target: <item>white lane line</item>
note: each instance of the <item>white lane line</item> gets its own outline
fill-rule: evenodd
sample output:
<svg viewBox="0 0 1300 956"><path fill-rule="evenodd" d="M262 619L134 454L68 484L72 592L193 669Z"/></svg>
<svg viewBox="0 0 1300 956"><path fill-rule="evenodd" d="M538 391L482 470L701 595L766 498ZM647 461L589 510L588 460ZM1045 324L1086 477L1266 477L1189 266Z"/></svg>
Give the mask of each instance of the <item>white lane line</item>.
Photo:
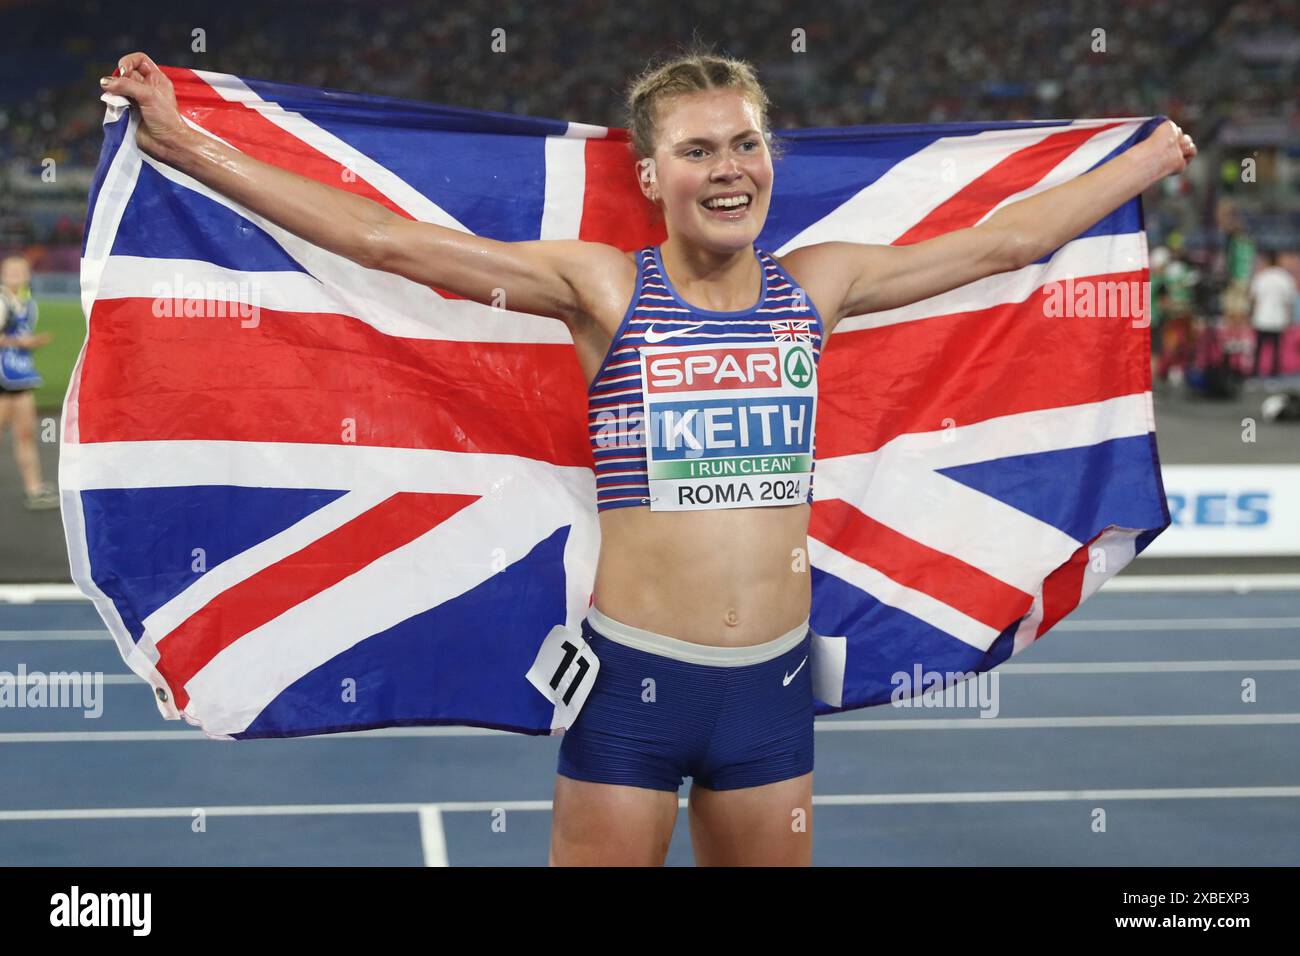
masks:
<svg viewBox="0 0 1300 956"><path fill-rule="evenodd" d="M0 630L0 642L36 642L59 641L112 641L111 635L104 629L96 630Z"/></svg>
<svg viewBox="0 0 1300 956"><path fill-rule="evenodd" d="M1039 664L1023 663L1004 663L994 671L1012 675L1141 673L1194 672L1279 671L1300 670L1300 659L1241 659L1235 660L1100 662L1046 663Z"/></svg>
<svg viewBox="0 0 1300 956"><path fill-rule="evenodd" d="M81 672L61 670L43 670L33 667L21 682L25 687L45 683L52 677L59 684L72 683L114 685L137 685L148 686L147 682L135 674L105 674L98 672ZM16 679L17 675L0 667L0 685L9 681L19 683Z"/></svg>
<svg viewBox="0 0 1300 956"><path fill-rule="evenodd" d="M1185 630L1192 631L1266 629L1300 629L1300 617L1272 617L1268 618L1196 618L1122 619L1094 619L1064 620L1055 625L1052 630L1083 632L1098 631L1161 630Z"/></svg>
<svg viewBox="0 0 1300 956"><path fill-rule="evenodd" d="M1300 590L1300 574L1286 573L1242 574L1189 574L1185 575L1143 574L1119 574L1107 580L1101 587L1100 592L1166 592L1189 591L1231 591L1242 593L1258 590Z"/></svg>
<svg viewBox="0 0 1300 956"><path fill-rule="evenodd" d="M203 807L205 814L210 817L242 817L314 815L419 814L422 810L435 809L441 813L456 812L491 812L497 809L508 811L549 811L552 803L548 800L523 801L416 803L270 805L256 805ZM139 807L131 808L0 810L0 822L60 820L113 820L124 819L193 818L194 807Z"/></svg>
<svg viewBox="0 0 1300 956"><path fill-rule="evenodd" d="M1300 798L1300 786L1264 786L1256 787L1214 787L932 792L814 795L814 806L908 805L923 804L1043 802L1083 800L1243 799ZM418 814L429 809L440 813L512 811L529 812L551 811L551 800L505 800L428 803L260 805L204 807L208 817L266 817L302 815ZM193 806L177 807L144 807L0 810L0 822L193 818ZM688 797L678 798L679 809L687 807Z"/></svg>
<svg viewBox="0 0 1300 956"><path fill-rule="evenodd" d="M103 743L126 742L189 742L210 740L202 731L181 728L174 730L28 732L0 733L0 743ZM528 735L485 728L454 726L389 727L373 730L303 736L295 738L269 738L273 741L327 741L341 739L410 737L524 737ZM260 741L245 741L245 747Z"/></svg>
<svg viewBox="0 0 1300 956"><path fill-rule="evenodd" d="M1147 788L1021 791L824 795L813 799L814 805L877 805L973 803L1046 802L1088 800L1234 799L1249 798L1300 798L1300 786L1267 786L1261 787Z"/></svg>
<svg viewBox="0 0 1300 956"><path fill-rule="evenodd" d="M418 814L424 863L426 867L449 867L441 809L436 805L426 805L419 808Z"/></svg>
<svg viewBox="0 0 1300 956"><path fill-rule="evenodd" d="M883 718L860 720L836 718L818 720L813 727L818 732L873 731L908 731L962 729L979 730L1109 728L1208 726L1300 725L1300 713L1266 713L1259 714L1161 715L962 718ZM194 742L208 739L201 731L176 730L172 731L66 731L0 733L0 743L105 743L128 742ZM525 735L482 728L436 726L432 727L405 727L284 739L307 741L327 741L345 738L413 737L457 737L480 736L521 737Z"/></svg>
<svg viewBox="0 0 1300 956"><path fill-rule="evenodd" d="M89 601L74 584L41 584L10 584L0 585L0 603L10 603L25 604L40 600L77 601Z"/></svg>
<svg viewBox="0 0 1300 956"><path fill-rule="evenodd" d="M1033 664L1027 663L1003 663L995 671L1004 676L1100 674L1131 673L1136 674L1190 672L1285 671L1300 670L1300 659L1240 659L1234 660L1102 662L1068 662ZM48 676L58 674L61 680L71 680L83 683L99 680L106 686L147 686L147 682L137 675L129 673L107 673L58 670L40 672ZM47 679L36 675L35 669L25 677L25 683L31 685ZM391 729L398 735L410 735L420 731L407 728ZM0 666L0 682L9 672ZM373 736L380 731L372 731L365 734ZM443 730L442 734L450 734L451 730ZM481 732L504 733L485 730Z"/></svg>
<svg viewBox="0 0 1300 956"><path fill-rule="evenodd" d="M994 717L990 718L948 718L920 719L908 717L891 720L837 720L821 721L815 724L816 731L883 731L969 729L1034 729L1125 728L1148 727L1289 725L1300 724L1300 713L1274 713L1269 714L1162 715L1132 716L1027 717L1023 718Z"/></svg>

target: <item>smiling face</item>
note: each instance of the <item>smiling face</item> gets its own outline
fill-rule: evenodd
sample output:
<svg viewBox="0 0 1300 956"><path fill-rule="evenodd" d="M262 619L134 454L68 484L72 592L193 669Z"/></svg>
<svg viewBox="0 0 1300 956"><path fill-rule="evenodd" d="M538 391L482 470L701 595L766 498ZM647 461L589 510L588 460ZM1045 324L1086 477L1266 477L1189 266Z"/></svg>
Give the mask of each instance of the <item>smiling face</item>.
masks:
<svg viewBox="0 0 1300 956"><path fill-rule="evenodd" d="M724 89L685 94L668 99L659 107L656 148L653 159L642 160L639 167L643 194L661 205L669 234L719 253L735 252L752 246L760 232L767 216L774 173L771 158L762 131L762 118L756 106L739 91ZM728 208L714 208L720 199Z"/></svg>

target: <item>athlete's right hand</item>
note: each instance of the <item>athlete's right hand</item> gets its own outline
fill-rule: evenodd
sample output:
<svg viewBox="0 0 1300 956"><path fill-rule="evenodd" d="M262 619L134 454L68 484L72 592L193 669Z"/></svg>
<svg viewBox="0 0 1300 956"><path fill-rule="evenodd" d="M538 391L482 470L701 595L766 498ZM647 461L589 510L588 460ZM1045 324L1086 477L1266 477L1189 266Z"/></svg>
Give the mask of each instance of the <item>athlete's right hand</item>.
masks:
<svg viewBox="0 0 1300 956"><path fill-rule="evenodd" d="M166 154L193 134L180 115L172 83L163 71L143 52L135 52L122 57L113 75L100 79L102 90L126 97L138 111L139 117L137 144L149 155L166 160Z"/></svg>

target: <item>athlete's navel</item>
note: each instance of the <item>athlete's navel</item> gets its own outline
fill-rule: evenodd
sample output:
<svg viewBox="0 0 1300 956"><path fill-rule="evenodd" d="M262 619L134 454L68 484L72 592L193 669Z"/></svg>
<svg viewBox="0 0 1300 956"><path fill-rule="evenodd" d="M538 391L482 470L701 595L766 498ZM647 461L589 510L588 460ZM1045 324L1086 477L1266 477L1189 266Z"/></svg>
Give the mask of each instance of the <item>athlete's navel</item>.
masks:
<svg viewBox="0 0 1300 956"><path fill-rule="evenodd" d="M737 626L739 622L739 617L737 611L733 608L729 608L724 615L724 620L727 625L733 627Z"/></svg>

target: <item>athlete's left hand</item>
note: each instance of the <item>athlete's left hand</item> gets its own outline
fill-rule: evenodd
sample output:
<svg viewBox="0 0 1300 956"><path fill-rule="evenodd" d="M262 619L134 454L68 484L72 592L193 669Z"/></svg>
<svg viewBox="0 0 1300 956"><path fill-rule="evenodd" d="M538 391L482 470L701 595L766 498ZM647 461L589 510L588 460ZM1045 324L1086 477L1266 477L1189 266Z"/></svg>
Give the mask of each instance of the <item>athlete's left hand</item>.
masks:
<svg viewBox="0 0 1300 956"><path fill-rule="evenodd" d="M1197 148L1192 138L1171 120L1166 120L1148 138L1144 143L1155 156L1160 177L1182 173L1197 153Z"/></svg>

